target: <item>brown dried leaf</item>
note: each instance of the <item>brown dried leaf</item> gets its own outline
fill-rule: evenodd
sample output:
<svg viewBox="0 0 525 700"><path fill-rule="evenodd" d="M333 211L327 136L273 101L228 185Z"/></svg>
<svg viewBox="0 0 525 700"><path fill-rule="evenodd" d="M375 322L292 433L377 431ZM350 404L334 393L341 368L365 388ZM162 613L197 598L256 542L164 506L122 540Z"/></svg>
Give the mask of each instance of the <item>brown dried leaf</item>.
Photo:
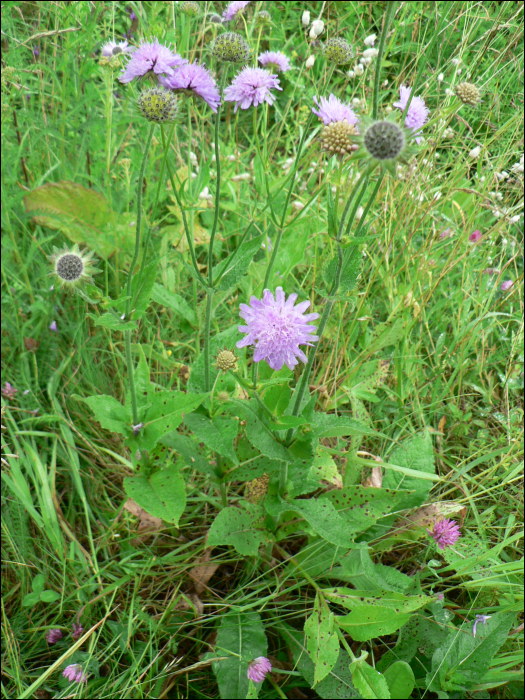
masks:
<svg viewBox="0 0 525 700"><path fill-rule="evenodd" d="M38 349L40 342L30 337L26 337L25 339L24 337L24 345L26 350L32 352L36 351Z"/></svg>
<svg viewBox="0 0 525 700"><path fill-rule="evenodd" d="M382 484L383 476L382 469L379 465L378 467L373 467L370 475L364 482L363 486L369 488L382 488Z"/></svg>
<svg viewBox="0 0 525 700"><path fill-rule="evenodd" d="M197 565L192 568L189 572L189 577L195 582L195 592L199 595L206 589L209 581L219 567L219 564L210 563L211 549L207 549L198 561Z"/></svg>
<svg viewBox="0 0 525 700"><path fill-rule="evenodd" d="M163 526L163 520L160 518L152 516L149 514L134 501L132 499L128 499L123 507L134 516L138 518L139 520L138 532L142 534L149 533L160 530Z"/></svg>
<svg viewBox="0 0 525 700"><path fill-rule="evenodd" d="M422 528L431 530L438 519L445 518L460 518L460 526L465 518L467 510L465 506L452 502L444 501L431 504L418 509L412 514L397 521L394 526L395 534L415 528Z"/></svg>

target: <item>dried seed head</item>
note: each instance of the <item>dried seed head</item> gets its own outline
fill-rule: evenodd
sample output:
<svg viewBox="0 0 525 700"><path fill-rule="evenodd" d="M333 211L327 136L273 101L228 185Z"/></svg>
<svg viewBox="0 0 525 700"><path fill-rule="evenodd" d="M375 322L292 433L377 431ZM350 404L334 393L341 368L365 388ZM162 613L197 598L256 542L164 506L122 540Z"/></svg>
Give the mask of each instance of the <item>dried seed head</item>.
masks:
<svg viewBox="0 0 525 700"><path fill-rule="evenodd" d="M341 38L336 37L328 40L325 44L323 50L323 55L328 62L337 65L344 65L350 63L354 54L353 49L347 41Z"/></svg>
<svg viewBox="0 0 525 700"><path fill-rule="evenodd" d="M100 271L94 267L94 253L82 250L75 244L70 250L67 246L62 249L54 248L54 253L47 259L53 264L53 268L50 273L62 287L73 289L84 282L93 282L92 275Z"/></svg>
<svg viewBox="0 0 525 700"><path fill-rule="evenodd" d="M332 154L337 154L342 156L346 154L350 154L358 148L352 138L357 132L355 126L344 120L343 121L333 122L325 126L322 132L321 139L322 148Z"/></svg>
<svg viewBox="0 0 525 700"><path fill-rule="evenodd" d="M365 148L372 157L378 161L395 160L401 153L405 145L405 136L402 129L398 125L393 122L387 121L379 121L371 125L364 134L363 142Z"/></svg>
<svg viewBox="0 0 525 700"><path fill-rule="evenodd" d="M454 89L457 97L464 103L472 106L476 106L481 100L481 95L479 89L474 85L467 82L463 82L456 85Z"/></svg>
<svg viewBox="0 0 525 700"><path fill-rule="evenodd" d="M231 369L235 368L237 361L235 354L231 350L224 349L219 352L216 359L216 368L224 372L224 373Z"/></svg>
<svg viewBox="0 0 525 700"><path fill-rule="evenodd" d="M245 63L249 61L251 57L251 49L243 36L234 32L226 32L216 37L211 50L213 56L218 62L239 63Z"/></svg>
<svg viewBox="0 0 525 700"><path fill-rule="evenodd" d="M268 491L269 477L266 473L264 475L251 481L246 483L244 496L247 501L254 504L261 502L265 497Z"/></svg>
<svg viewBox="0 0 525 700"><path fill-rule="evenodd" d="M178 100L174 93L159 87L153 87L142 92L137 101L137 107L142 116L150 122L161 123L167 123L175 121L178 111Z"/></svg>
<svg viewBox="0 0 525 700"><path fill-rule="evenodd" d="M271 23L271 17L270 13L264 10L263 10L255 14L255 22L256 26L262 26L267 25Z"/></svg>
<svg viewBox="0 0 525 700"><path fill-rule="evenodd" d="M82 257L74 253L66 253L57 259L55 269L56 273L64 282L76 282L81 278L84 271L84 263Z"/></svg>
<svg viewBox="0 0 525 700"><path fill-rule="evenodd" d="M188 1L179 3L179 11L189 16L197 16L200 12L200 7L198 2Z"/></svg>

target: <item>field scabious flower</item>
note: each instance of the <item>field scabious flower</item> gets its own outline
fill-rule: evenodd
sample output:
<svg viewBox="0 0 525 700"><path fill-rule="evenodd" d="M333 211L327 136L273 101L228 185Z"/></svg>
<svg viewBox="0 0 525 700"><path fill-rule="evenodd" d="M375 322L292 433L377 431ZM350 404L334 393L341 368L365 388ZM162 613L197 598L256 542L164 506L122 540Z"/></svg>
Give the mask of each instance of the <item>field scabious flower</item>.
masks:
<svg viewBox="0 0 525 700"><path fill-rule="evenodd" d="M110 41L103 45L101 49L101 55L107 57L112 57L121 54L131 54L134 50L134 48L130 46L126 40L117 43L114 41Z"/></svg>
<svg viewBox="0 0 525 700"><path fill-rule="evenodd" d="M287 56L283 52L266 51L259 56L258 60L261 65L269 70L277 72L287 72L291 67L290 62Z"/></svg>
<svg viewBox="0 0 525 700"><path fill-rule="evenodd" d="M71 664L65 668L62 675L71 682L79 683L85 681L87 677L84 672L81 664Z"/></svg>
<svg viewBox="0 0 525 700"><path fill-rule="evenodd" d="M454 520L444 518L435 522L433 530L427 530L432 537L437 542L439 549L444 550L446 547L451 546L457 542L461 535L459 527Z"/></svg>
<svg viewBox="0 0 525 700"><path fill-rule="evenodd" d="M259 657L250 662L247 673L249 679L256 683L261 682L265 679L266 675L271 671L271 664L269 660L265 657Z"/></svg>
<svg viewBox="0 0 525 700"><path fill-rule="evenodd" d="M279 79L268 71L260 68L253 68L247 67L240 72L234 79L231 85L227 87L224 93L224 97L225 101L235 102L235 112L240 108L244 110L252 106L257 106L265 101L272 105L275 99L271 91L273 89L282 90Z"/></svg>
<svg viewBox="0 0 525 700"><path fill-rule="evenodd" d="M477 230L476 230L469 235L469 242L474 243L479 241L482 237L481 231Z"/></svg>
<svg viewBox="0 0 525 700"><path fill-rule="evenodd" d="M428 118L429 110L421 97L415 96L411 101L405 119L405 126L417 134L426 122ZM406 109L411 92L411 88L402 85L400 88L400 100L394 103L393 106L403 111ZM415 141L419 144L422 138L417 135Z"/></svg>
<svg viewBox="0 0 525 700"><path fill-rule="evenodd" d="M512 287L514 283L512 280L507 280L503 282L502 282L500 286L500 290L504 292L509 291Z"/></svg>
<svg viewBox="0 0 525 700"><path fill-rule="evenodd" d="M240 0L236 0L231 2L223 13L223 21L228 22L236 18L240 14L242 14L249 3L249 1Z"/></svg>
<svg viewBox="0 0 525 700"><path fill-rule="evenodd" d="M195 63L188 63L174 71L173 74L166 77L159 77L159 82L165 87L177 92L182 92L187 95L196 94L203 99L215 113L220 103L220 94L215 80L211 73L203 66Z"/></svg>
<svg viewBox="0 0 525 700"><path fill-rule="evenodd" d="M119 78L120 82L125 83L130 83L133 79L142 77L151 71L157 75L164 74L171 74L175 67L183 65L187 63L187 59L183 59L179 54L173 53L169 47L159 43L158 39L154 38L152 42L142 41L139 46L131 56L123 74Z"/></svg>
<svg viewBox="0 0 525 700"><path fill-rule="evenodd" d="M349 124L354 125L358 122L358 118L350 106L337 98L334 94L330 94L328 99L321 97L320 102L316 96L313 100L318 108L318 110L312 108L312 112L320 118L325 125L335 122L340 122L346 120Z"/></svg>
<svg viewBox="0 0 525 700"><path fill-rule="evenodd" d="M310 301L304 301L294 306L298 294L292 293L287 300L282 287L276 287L275 298L271 291L265 288L262 301L252 295L250 305L240 304L240 316L248 325L239 327L239 331L247 335L235 345L239 348L251 345L255 347L254 362L266 361L272 370L279 370L285 365L292 370L298 363L298 359L305 363L308 359L299 346L309 345L318 340L318 336L312 335L317 328L309 323L319 317L318 313L303 314L310 305Z"/></svg>

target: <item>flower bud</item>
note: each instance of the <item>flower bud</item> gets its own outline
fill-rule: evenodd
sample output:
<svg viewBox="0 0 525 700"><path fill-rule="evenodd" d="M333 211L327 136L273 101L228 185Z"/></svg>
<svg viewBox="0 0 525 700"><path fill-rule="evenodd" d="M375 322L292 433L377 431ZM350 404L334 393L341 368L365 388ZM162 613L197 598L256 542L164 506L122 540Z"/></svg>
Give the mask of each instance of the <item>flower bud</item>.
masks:
<svg viewBox="0 0 525 700"><path fill-rule="evenodd" d="M323 50L323 55L328 62L337 65L344 65L349 63L353 56L353 50L349 43L344 39L335 37L328 40L325 44Z"/></svg>
<svg viewBox="0 0 525 700"><path fill-rule="evenodd" d="M465 104L472 106L476 106L481 100L481 95L479 89L474 85L470 83L466 82L462 82L455 86L455 92L458 98Z"/></svg>
<svg viewBox="0 0 525 700"><path fill-rule="evenodd" d="M377 36L376 34L372 34L365 38L364 43L367 46L373 46L377 38Z"/></svg>
<svg viewBox="0 0 525 700"><path fill-rule="evenodd" d="M231 350L224 349L219 352L216 359L216 368L224 372L224 373L231 369L235 368L237 361L235 354Z"/></svg>
<svg viewBox="0 0 525 700"><path fill-rule="evenodd" d="M309 68L313 67L313 66L315 62L315 57L316 56L312 55L310 56L309 56L305 63L305 68L309 69Z"/></svg>
<svg viewBox="0 0 525 700"><path fill-rule="evenodd" d="M479 156L481 152L481 147L478 146L474 148L469 152L469 157L473 159L477 159Z"/></svg>
<svg viewBox="0 0 525 700"><path fill-rule="evenodd" d="M310 12L308 11L304 11L301 19L303 26L308 26L310 22Z"/></svg>
<svg viewBox="0 0 525 700"><path fill-rule="evenodd" d="M362 76L364 73L364 68L362 64L357 64L354 68L354 72L356 76Z"/></svg>
<svg viewBox="0 0 525 700"><path fill-rule="evenodd" d="M379 52L378 49L374 48L369 48L364 51L363 52L363 57L368 58L373 58L377 56Z"/></svg>
<svg viewBox="0 0 525 700"><path fill-rule="evenodd" d="M323 33L324 29L324 23L321 19L317 19L312 22L312 24L309 35L311 39L315 39L318 36Z"/></svg>
<svg viewBox="0 0 525 700"><path fill-rule="evenodd" d="M249 61L251 56L251 50L248 44L242 35L232 32L226 32L217 36L212 46L211 52L214 58L219 62L238 63L245 63Z"/></svg>

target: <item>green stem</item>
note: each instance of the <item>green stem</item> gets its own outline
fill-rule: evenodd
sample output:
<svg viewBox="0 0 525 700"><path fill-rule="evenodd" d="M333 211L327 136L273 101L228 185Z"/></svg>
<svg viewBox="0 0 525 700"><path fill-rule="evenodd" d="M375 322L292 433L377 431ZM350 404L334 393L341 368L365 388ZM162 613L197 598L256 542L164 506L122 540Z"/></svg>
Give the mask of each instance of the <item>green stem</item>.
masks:
<svg viewBox="0 0 525 700"><path fill-rule="evenodd" d="M204 365L205 372L204 376L205 392L210 392L210 336L212 312L212 305L214 292L214 288L208 288L207 291L206 318L205 316L204 347Z"/></svg>
<svg viewBox="0 0 525 700"><path fill-rule="evenodd" d="M153 135L155 124L151 124L146 144L139 174L137 190L137 215L134 256L129 270L126 289L126 296L125 317L128 322L130 320L131 306L131 292L133 272L135 268L140 252L142 211L142 193L144 173ZM125 332L125 343L126 359L128 367L133 422L134 426L138 424L138 414L136 392L134 377L134 368L131 349L131 329Z"/></svg>
<svg viewBox="0 0 525 700"><path fill-rule="evenodd" d="M387 3L383 29L381 33L380 41L378 49L378 54L376 60L376 65L374 87L372 119L377 119L379 103L380 80L381 74L381 65L383 57L386 40L391 20L394 13L396 4L395 0L392 0Z"/></svg>

